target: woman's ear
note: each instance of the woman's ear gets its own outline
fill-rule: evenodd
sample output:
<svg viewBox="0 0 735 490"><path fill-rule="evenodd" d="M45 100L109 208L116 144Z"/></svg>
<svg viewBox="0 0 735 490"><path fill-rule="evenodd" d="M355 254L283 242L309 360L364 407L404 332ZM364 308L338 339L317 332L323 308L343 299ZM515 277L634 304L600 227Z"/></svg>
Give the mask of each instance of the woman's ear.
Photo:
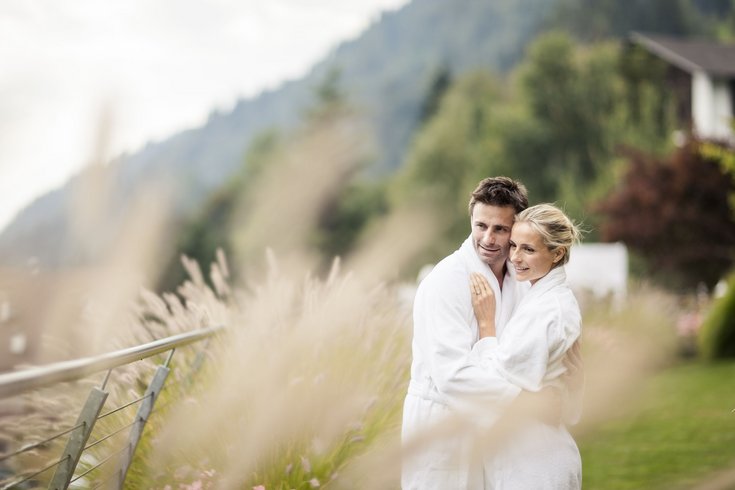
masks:
<svg viewBox="0 0 735 490"><path fill-rule="evenodd" d="M565 252L563 248L558 248L554 253L553 263L556 264L563 258Z"/></svg>

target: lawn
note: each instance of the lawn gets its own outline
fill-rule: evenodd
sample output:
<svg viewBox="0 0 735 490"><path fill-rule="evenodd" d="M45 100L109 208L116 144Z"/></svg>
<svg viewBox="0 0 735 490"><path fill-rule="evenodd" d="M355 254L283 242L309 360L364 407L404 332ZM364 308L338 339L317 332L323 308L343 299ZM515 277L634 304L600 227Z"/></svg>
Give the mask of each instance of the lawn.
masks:
<svg viewBox="0 0 735 490"><path fill-rule="evenodd" d="M584 489L602 490L690 488L707 477L712 472L735 466L735 362L714 364L694 363L669 368L655 376L647 383L645 393L633 415L606 422L603 426L578 438L583 463Z"/></svg>

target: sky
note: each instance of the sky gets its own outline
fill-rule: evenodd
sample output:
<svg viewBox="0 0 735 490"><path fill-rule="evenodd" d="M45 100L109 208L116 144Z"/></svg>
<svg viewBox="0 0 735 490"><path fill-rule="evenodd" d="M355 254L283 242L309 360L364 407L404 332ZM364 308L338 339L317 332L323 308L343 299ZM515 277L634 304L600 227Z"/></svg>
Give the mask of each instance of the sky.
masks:
<svg viewBox="0 0 735 490"><path fill-rule="evenodd" d="M406 0L5 0L0 3L0 229L5 227L18 211L38 196L61 185L96 155L100 121L109 122L109 138L101 157L105 161L124 152L133 153L149 141L159 141L183 129L201 126L213 110L228 111L239 98L249 97L303 75L341 41L354 38L378 18L380 12L405 6Z"/></svg>

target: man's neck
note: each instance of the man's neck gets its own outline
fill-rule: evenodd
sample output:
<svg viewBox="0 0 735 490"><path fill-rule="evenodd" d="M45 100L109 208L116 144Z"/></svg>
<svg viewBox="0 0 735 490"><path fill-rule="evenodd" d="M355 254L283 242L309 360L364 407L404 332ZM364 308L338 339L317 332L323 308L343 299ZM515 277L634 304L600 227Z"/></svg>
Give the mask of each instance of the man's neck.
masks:
<svg viewBox="0 0 735 490"><path fill-rule="evenodd" d="M504 277L506 272L506 263L504 262L498 266L490 267L498 282L500 288L502 291Z"/></svg>

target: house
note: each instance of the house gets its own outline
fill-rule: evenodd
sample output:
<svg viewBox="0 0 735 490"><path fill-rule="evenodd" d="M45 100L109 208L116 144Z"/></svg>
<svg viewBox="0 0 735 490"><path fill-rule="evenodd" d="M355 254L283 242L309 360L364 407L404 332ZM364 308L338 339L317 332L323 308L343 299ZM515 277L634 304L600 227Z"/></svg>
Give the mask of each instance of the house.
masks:
<svg viewBox="0 0 735 490"><path fill-rule="evenodd" d="M700 139L724 141L735 145L735 132L732 127L733 114L735 113L735 44L722 44L710 41L692 40L638 33L631 33L629 41L631 45L640 47L652 55L664 61L667 66L666 78L676 97L677 103L677 118Z"/></svg>

